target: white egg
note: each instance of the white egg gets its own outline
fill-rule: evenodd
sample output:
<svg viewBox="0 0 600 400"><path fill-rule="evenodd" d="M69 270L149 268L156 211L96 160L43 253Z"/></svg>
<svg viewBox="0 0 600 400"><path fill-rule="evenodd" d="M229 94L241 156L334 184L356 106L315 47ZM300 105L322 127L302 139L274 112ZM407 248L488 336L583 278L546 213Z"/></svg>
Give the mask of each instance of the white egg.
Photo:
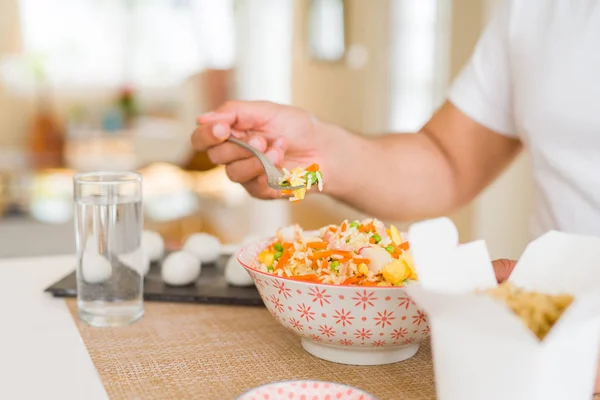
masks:
<svg viewBox="0 0 600 400"><path fill-rule="evenodd" d="M136 271L140 274L145 277L148 273L150 269L150 259L147 253L141 245L138 249L132 252L119 255L118 258L123 264Z"/></svg>
<svg viewBox="0 0 600 400"><path fill-rule="evenodd" d="M226 280L230 285L237 286L251 286L255 283L246 270L238 261L236 256L231 256L229 259L225 268L225 276Z"/></svg>
<svg viewBox="0 0 600 400"><path fill-rule="evenodd" d="M188 252L178 251L168 255L163 262L161 270L162 279L167 284L173 286L184 286L195 282L199 277L201 270L201 263L198 258Z"/></svg>
<svg viewBox="0 0 600 400"><path fill-rule="evenodd" d="M112 265L107 259L97 252L87 251L82 256L82 265L81 267L82 277L85 282L91 284L96 284L101 283L109 279L112 274Z"/></svg>
<svg viewBox="0 0 600 400"><path fill-rule="evenodd" d="M240 243L221 245L221 252L220 250L221 255L235 255L239 251L245 246L254 242L256 242L262 238L258 235L247 235Z"/></svg>
<svg viewBox="0 0 600 400"><path fill-rule="evenodd" d="M215 236L204 233L196 233L189 237L184 244L183 250L194 255L199 259L201 263L215 263L219 258L221 250L221 244L219 239Z"/></svg>
<svg viewBox="0 0 600 400"><path fill-rule="evenodd" d="M151 231L145 230L142 235L142 245L151 262L159 261L164 256L165 246L164 241L162 237L159 233Z"/></svg>

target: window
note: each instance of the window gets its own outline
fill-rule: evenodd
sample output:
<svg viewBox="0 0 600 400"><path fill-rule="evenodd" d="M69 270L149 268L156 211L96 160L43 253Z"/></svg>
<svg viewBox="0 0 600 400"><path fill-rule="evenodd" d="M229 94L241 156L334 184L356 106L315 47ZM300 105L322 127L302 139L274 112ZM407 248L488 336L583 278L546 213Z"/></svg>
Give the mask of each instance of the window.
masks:
<svg viewBox="0 0 600 400"><path fill-rule="evenodd" d="M230 68L234 61L234 9L233 0L21 0L21 11L24 49L27 54L42 58L47 76L54 87L112 87L124 84L147 87L168 86L179 82L191 74L207 67L216 68Z"/></svg>
<svg viewBox="0 0 600 400"><path fill-rule="evenodd" d="M450 19L449 0L397 0L392 2L392 40L390 109L390 129L397 132L415 132L427 121L444 96L446 90L448 65L447 58L450 33L449 25Z"/></svg>

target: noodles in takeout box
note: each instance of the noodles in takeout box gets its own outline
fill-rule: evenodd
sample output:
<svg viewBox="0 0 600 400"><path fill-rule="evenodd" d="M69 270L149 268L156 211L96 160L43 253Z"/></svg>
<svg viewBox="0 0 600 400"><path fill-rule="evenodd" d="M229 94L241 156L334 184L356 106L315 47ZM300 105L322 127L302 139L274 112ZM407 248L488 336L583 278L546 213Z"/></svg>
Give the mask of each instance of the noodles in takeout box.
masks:
<svg viewBox="0 0 600 400"><path fill-rule="evenodd" d="M432 345L437 396L439 400L590 400L593 391L600 341L600 239L557 232L550 232L529 244L506 284L497 285L485 242L479 241L459 245L456 227L448 218L442 218L414 224L409 231L414 265L421 284L409 286L407 290L413 299L426 310L432 330Z"/></svg>

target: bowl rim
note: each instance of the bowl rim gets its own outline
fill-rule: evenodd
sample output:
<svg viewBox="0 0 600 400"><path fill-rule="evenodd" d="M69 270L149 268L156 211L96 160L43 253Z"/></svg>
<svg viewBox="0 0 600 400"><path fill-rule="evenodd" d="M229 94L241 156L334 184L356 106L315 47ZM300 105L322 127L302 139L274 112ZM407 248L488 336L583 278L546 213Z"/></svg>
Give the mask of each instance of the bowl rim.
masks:
<svg viewBox="0 0 600 400"><path fill-rule="evenodd" d="M269 243L275 239L275 235L267 238L252 242L242 247L236 254L236 258L239 263L248 270L262 275L268 277L289 281L310 286L338 287L343 288L350 288L359 290L368 288L368 290L405 290L408 286L414 283L410 283L404 286L365 286L346 284L347 285L341 284L308 282L291 278L272 274L259 270L243 261L241 256L251 247Z"/></svg>
<svg viewBox="0 0 600 400"><path fill-rule="evenodd" d="M349 385L342 383L337 382L320 380L316 379L294 379L290 380L285 380L272 382L257 386L250 389L239 395L236 399L237 400L241 399L242 397L252 393L253 391L272 386L280 384L285 384L289 386L293 383L324 383L331 384L346 389L350 389L357 390L360 394L364 394L369 396L375 400L379 400L376 396L358 387Z"/></svg>

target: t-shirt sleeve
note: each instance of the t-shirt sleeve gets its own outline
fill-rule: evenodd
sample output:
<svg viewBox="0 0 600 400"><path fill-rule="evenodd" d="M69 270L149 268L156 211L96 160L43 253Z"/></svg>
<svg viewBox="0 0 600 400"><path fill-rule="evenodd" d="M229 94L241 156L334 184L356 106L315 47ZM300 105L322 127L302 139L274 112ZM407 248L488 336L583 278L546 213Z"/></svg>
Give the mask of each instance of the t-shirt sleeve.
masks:
<svg viewBox="0 0 600 400"><path fill-rule="evenodd" d="M496 9L477 44L472 57L464 67L452 85L449 95L449 101L456 107L472 119L477 122L498 133L512 137L517 136L512 113L512 92L510 58L508 45L509 39L510 7L510 0L504 0Z"/></svg>

